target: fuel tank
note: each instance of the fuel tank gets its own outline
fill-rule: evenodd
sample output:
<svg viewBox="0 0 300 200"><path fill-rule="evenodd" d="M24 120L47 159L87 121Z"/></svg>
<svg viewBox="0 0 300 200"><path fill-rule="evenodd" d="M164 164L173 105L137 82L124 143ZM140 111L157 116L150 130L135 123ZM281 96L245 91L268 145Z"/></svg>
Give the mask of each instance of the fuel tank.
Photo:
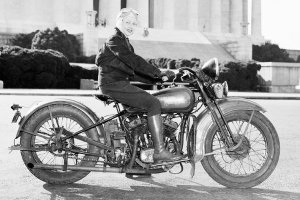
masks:
<svg viewBox="0 0 300 200"><path fill-rule="evenodd" d="M194 94L189 88L183 87L176 87L174 88L168 88L160 90L154 93L152 93L152 95L158 98L161 103L163 113L174 112L188 112L192 110L194 106L195 98Z"/></svg>

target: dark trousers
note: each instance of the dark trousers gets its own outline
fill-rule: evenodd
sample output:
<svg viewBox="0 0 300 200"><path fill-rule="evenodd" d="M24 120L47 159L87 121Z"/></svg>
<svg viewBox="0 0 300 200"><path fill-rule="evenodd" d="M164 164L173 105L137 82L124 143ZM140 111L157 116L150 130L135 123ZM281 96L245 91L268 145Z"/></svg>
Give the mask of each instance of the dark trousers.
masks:
<svg viewBox="0 0 300 200"><path fill-rule="evenodd" d="M142 109L147 111L148 115L148 117L150 117L154 115L161 114L161 106L160 102L157 98L140 88L133 85L131 85L129 81L118 81L116 82L103 85L100 86L100 91L101 89L102 93L110 96L121 103L129 106Z"/></svg>

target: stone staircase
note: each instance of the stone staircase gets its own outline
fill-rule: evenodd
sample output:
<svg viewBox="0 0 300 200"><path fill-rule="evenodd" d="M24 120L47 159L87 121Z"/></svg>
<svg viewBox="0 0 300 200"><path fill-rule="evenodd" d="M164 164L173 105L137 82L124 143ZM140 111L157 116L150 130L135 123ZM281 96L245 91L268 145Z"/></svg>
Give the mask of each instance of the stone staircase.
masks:
<svg viewBox="0 0 300 200"><path fill-rule="evenodd" d="M149 34L145 37L142 30L138 30L130 39L130 41L134 48L136 53L144 58L162 58L160 57L175 59L185 59L198 58L203 62L213 57L217 57L221 62L229 61L233 61L236 59L219 44L211 42L208 38L200 32L196 32L180 30L175 30L149 29ZM113 29L98 29L98 46L101 47L102 45L112 32Z"/></svg>
<svg viewBox="0 0 300 200"><path fill-rule="evenodd" d="M221 62L236 60L220 46L215 44L187 43L173 42L151 41L145 41L135 40L131 42L135 49L135 52L145 58L157 58L162 57L176 59L185 59L198 58L202 61L205 61L213 57L217 57Z"/></svg>

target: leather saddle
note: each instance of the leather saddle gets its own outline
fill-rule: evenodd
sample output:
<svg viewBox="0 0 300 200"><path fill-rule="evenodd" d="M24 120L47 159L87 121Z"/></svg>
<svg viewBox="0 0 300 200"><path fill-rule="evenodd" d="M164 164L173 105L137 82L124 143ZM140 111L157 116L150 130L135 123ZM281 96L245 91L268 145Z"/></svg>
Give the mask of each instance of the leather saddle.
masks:
<svg viewBox="0 0 300 200"><path fill-rule="evenodd" d="M120 103L120 102L116 100L108 95L102 94L98 94L94 95L96 99L100 100L104 102L108 105L111 103ZM138 112L146 112L146 111L142 109L129 106L121 103L123 105L124 109L125 109L129 112L131 113Z"/></svg>

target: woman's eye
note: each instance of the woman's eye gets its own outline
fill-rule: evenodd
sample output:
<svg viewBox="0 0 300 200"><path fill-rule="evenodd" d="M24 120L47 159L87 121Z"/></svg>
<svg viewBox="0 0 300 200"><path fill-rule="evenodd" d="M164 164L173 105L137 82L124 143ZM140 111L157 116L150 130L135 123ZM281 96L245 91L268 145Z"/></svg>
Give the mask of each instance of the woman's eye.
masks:
<svg viewBox="0 0 300 200"><path fill-rule="evenodd" d="M125 20L125 24L128 25L137 26L137 23L133 22L133 23L126 21Z"/></svg>

